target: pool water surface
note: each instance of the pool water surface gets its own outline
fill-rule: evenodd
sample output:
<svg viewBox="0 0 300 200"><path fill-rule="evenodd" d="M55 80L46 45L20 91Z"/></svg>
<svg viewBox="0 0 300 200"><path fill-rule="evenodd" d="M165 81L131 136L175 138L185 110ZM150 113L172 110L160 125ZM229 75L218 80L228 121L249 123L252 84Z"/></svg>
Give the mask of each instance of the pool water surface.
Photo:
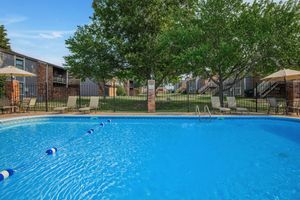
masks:
<svg viewBox="0 0 300 200"><path fill-rule="evenodd" d="M8 122L1 122L0 127L0 171L7 168L15 169L14 175L0 182L0 199L169 199L238 200L242 199L261 200L300 200L300 121L293 119L270 117L226 117L204 118L200 119L195 117L40 117ZM58 151L55 155L46 155L45 151L52 147L57 147ZM95 130L90 135L86 132L91 129ZM104 126L99 126L102 121Z"/></svg>

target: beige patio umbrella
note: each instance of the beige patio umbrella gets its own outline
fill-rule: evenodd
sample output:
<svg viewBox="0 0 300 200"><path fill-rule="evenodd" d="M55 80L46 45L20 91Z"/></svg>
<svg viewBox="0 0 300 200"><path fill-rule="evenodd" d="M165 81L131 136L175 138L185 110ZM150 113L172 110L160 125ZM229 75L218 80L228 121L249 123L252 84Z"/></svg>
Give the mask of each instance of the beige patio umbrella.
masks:
<svg viewBox="0 0 300 200"><path fill-rule="evenodd" d="M275 81L273 82L280 81L284 81L295 80L300 79L300 71L293 70L289 69L282 69L284 70L280 70L268 76L261 79L261 80L268 81Z"/></svg>
<svg viewBox="0 0 300 200"><path fill-rule="evenodd" d="M261 79L261 80L266 81L275 81L273 82L284 81L285 83L285 96L286 104L288 107L288 94L287 85L287 81L297 80L300 79L300 71L293 70L289 69L282 69L284 70L280 70L268 76ZM286 108L286 113L288 112Z"/></svg>
<svg viewBox="0 0 300 200"><path fill-rule="evenodd" d="M14 77L12 76L28 77L33 76L37 76L34 74L21 69L17 68L13 66L6 66L8 67L0 68L0 75L4 75Z"/></svg>
<svg viewBox="0 0 300 200"><path fill-rule="evenodd" d="M13 66L8 66L6 67L0 68L0 77L1 75L4 76L9 76L11 77L11 81L13 81L13 76L24 77L28 77L37 76L34 74L26 71ZM14 88L12 88L12 93L14 93ZM14 103L14 100L13 101Z"/></svg>

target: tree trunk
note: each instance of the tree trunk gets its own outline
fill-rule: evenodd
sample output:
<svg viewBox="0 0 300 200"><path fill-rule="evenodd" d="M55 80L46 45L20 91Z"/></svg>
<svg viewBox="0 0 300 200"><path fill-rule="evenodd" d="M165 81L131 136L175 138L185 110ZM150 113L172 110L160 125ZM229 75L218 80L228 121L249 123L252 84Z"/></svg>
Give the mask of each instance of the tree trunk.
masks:
<svg viewBox="0 0 300 200"><path fill-rule="evenodd" d="M102 94L102 95L105 99L106 94L105 96L105 82L103 81L99 81L101 82L98 82L99 89Z"/></svg>
<svg viewBox="0 0 300 200"><path fill-rule="evenodd" d="M219 96L221 107L224 107L224 103L223 98L224 87L222 78L220 78L219 81Z"/></svg>

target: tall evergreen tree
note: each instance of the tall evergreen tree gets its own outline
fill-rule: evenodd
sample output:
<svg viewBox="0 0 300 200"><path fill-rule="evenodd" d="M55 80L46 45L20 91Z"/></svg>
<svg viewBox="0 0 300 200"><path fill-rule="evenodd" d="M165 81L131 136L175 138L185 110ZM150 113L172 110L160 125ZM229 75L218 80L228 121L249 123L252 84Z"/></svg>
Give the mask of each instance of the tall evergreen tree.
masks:
<svg viewBox="0 0 300 200"><path fill-rule="evenodd" d="M10 45L9 40L7 37L7 33L6 33L7 31L4 26L5 25L0 25L0 47L4 49L10 50L11 49Z"/></svg>
<svg viewBox="0 0 300 200"><path fill-rule="evenodd" d="M8 40L6 30L4 26L5 25L0 25L0 48L7 49L5 50L9 50L11 49L10 47L9 38ZM1 98L4 94L4 88L6 77L4 76L0 76L0 96Z"/></svg>

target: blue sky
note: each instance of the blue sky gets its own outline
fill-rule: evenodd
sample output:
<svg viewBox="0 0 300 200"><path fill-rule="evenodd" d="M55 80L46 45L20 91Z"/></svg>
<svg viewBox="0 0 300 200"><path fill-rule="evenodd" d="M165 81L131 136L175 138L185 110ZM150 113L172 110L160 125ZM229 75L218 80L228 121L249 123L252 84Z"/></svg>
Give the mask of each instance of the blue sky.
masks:
<svg viewBox="0 0 300 200"><path fill-rule="evenodd" d="M64 61L63 56L68 55L68 51L65 45L65 39L69 38L74 32L77 26L85 24L89 22L89 16L91 16L93 11L91 5L93 0L14 0L1 0L0 24L4 24L7 30L12 49L17 52L55 64L61 65Z"/></svg>

